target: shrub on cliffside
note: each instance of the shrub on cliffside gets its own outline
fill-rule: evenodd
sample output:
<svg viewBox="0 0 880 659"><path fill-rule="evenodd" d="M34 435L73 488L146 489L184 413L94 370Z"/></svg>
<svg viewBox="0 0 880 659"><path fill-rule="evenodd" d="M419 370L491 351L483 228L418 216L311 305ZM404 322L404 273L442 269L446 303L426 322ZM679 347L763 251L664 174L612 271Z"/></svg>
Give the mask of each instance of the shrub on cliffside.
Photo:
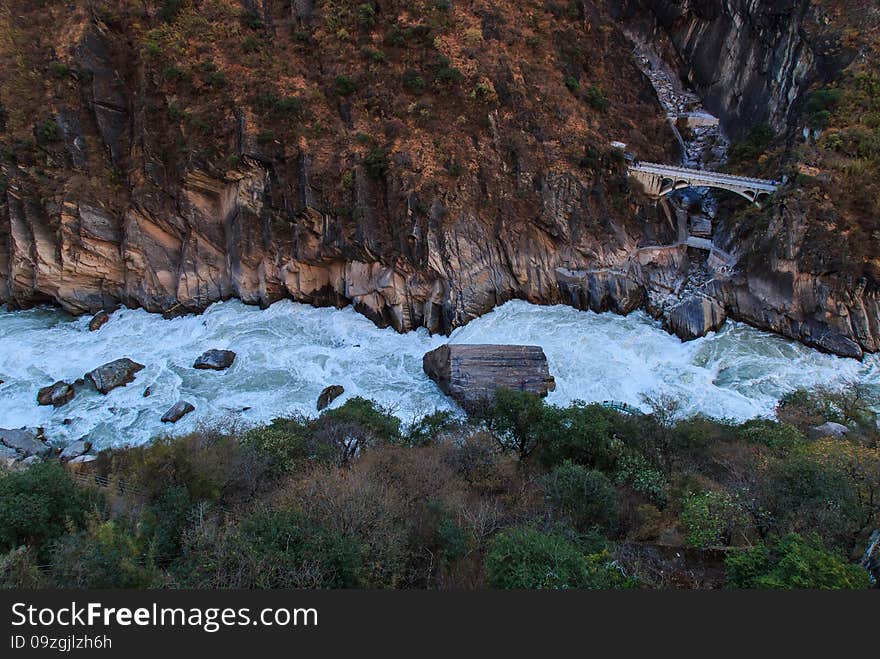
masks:
<svg viewBox="0 0 880 659"><path fill-rule="evenodd" d="M618 589L635 587L635 582L626 576L613 564L605 553L586 555L574 544L558 534L541 532L530 528L516 528L500 533L495 539L487 556L485 565L489 586L500 589Z"/></svg>
<svg viewBox="0 0 880 659"><path fill-rule="evenodd" d="M726 560L727 576L727 587L743 589L854 589L868 588L869 584L867 572L858 565L847 563L843 557L825 549L817 536L813 535L805 537L797 534L789 534L749 549L732 553Z"/></svg>
<svg viewBox="0 0 880 659"><path fill-rule="evenodd" d="M90 511L94 511L102 507L103 500L97 493L76 484L66 469L57 462L41 462L24 471L0 475L0 552L6 552L24 544L34 548L41 560L48 557L51 542L71 529L82 528Z"/></svg>

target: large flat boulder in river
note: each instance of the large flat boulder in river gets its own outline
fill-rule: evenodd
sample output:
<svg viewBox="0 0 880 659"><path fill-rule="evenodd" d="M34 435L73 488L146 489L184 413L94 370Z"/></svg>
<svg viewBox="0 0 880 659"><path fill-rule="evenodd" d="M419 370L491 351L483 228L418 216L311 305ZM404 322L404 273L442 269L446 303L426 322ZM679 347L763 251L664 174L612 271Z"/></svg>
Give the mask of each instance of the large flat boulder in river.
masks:
<svg viewBox="0 0 880 659"><path fill-rule="evenodd" d="M202 354L192 366L197 369L223 370L229 368L233 363L236 357L236 353L232 351L226 350L211 349Z"/></svg>
<svg viewBox="0 0 880 659"><path fill-rule="evenodd" d="M127 358L121 358L103 365L86 374L85 378L91 382L95 389L104 394L118 387L126 385L133 381L136 373L145 368L145 366Z"/></svg>
<svg viewBox="0 0 880 659"><path fill-rule="evenodd" d="M496 388L506 388L531 392L543 397L556 388L554 378L550 375L546 357L541 347L516 345L479 345L447 344L423 355L423 369L430 378L437 382L441 389L455 400L467 411L476 411L489 399Z"/></svg>

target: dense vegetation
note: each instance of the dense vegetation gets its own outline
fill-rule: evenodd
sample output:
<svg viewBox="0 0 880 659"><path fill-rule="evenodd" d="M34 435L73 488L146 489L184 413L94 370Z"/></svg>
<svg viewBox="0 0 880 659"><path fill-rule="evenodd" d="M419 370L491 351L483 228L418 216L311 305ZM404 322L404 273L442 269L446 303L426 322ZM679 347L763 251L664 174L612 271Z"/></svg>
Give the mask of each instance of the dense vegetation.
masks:
<svg viewBox="0 0 880 659"><path fill-rule="evenodd" d="M209 428L181 438L161 438L149 446L109 450L77 475L53 460L0 476L0 580L4 587L381 588L868 588L870 576L858 563L871 530L880 526L880 459L875 420L858 391L794 393L780 403L777 420L754 420L739 424L697 417L678 421L670 403L656 400L652 414L628 416L598 405L552 406L529 394L501 389L481 413L466 420L440 411L406 426L368 400L354 398L316 418L280 419L256 429ZM826 420L845 425L850 431L840 439L814 429Z"/></svg>

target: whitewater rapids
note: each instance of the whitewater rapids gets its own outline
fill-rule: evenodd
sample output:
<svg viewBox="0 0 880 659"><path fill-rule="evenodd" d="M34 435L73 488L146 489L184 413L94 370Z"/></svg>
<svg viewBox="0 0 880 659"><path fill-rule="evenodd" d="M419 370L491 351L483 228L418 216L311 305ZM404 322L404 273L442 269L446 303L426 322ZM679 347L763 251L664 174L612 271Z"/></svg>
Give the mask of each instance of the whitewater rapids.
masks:
<svg viewBox="0 0 880 659"><path fill-rule="evenodd" d="M58 310L0 311L0 428L43 427L51 442L61 445L86 437L98 447L142 444L161 434L182 434L193 430L199 423L235 419L246 426L297 413L314 415L317 396L327 384L343 384L346 393L333 406L358 395L391 407L405 423L436 409L458 409L422 371L422 355L447 341L455 343L535 344L543 347L558 386L547 402L563 405L577 399L588 401L616 400L644 408L644 396L670 395L681 403L682 413L740 420L772 414L779 397L796 388L860 382L880 394L880 358L868 355L863 362L823 354L794 342L730 321L718 332L684 344L641 311L625 317L581 311L562 306L537 306L515 300L459 329L448 338L419 331L403 334L377 327L352 309L319 309L283 300L264 310L235 301L213 304L203 315L166 319L142 310L120 309L100 331L88 332L88 317L73 318ZM57 409L36 405L37 389L61 379L72 383L94 367L124 356L146 365L132 383L105 396L82 386L71 403ZM219 372L192 369L195 358L209 348L234 350L238 355L232 368ZM181 398L195 405L196 410L174 425L160 423L162 414Z"/></svg>

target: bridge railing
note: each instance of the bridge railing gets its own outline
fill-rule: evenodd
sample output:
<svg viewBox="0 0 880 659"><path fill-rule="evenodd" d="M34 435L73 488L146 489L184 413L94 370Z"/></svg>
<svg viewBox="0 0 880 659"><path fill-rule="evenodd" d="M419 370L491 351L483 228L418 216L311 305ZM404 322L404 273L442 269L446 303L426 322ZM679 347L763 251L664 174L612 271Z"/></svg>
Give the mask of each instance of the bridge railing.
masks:
<svg viewBox="0 0 880 659"><path fill-rule="evenodd" d="M656 174L683 174L690 178L696 178L706 180L722 182L726 180L770 187L776 190L779 186L779 182L769 180L711 171L647 162L642 162L629 165L630 170Z"/></svg>

